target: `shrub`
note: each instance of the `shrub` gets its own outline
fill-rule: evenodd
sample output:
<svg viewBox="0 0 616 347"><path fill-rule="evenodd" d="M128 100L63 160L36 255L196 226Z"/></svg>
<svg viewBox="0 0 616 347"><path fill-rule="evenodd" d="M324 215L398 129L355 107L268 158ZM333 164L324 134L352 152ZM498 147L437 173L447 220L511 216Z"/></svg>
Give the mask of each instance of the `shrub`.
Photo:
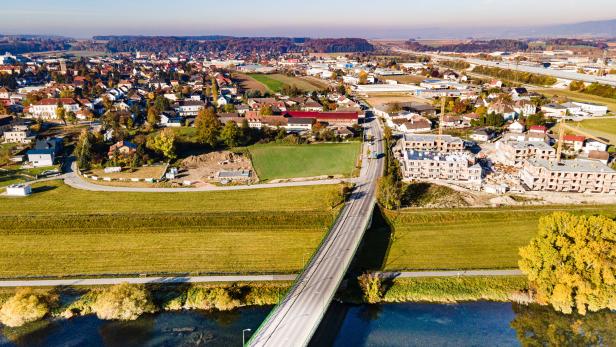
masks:
<svg viewBox="0 0 616 347"><path fill-rule="evenodd" d="M103 290L98 296L92 306L93 310L100 319L113 320L135 320L144 313L151 313L156 310L153 304L149 293L143 285L132 285L127 283L123 283Z"/></svg>
<svg viewBox="0 0 616 347"><path fill-rule="evenodd" d="M189 289L184 307L188 309L194 309L211 310L215 309L221 311L226 311L231 310L240 306L240 301L232 296L228 288L220 288L194 287Z"/></svg>
<svg viewBox="0 0 616 347"><path fill-rule="evenodd" d="M364 301L371 304L378 303L381 299L383 294L382 283L382 276L377 273L366 273L358 277L358 282L360 287L362 291Z"/></svg>
<svg viewBox="0 0 616 347"><path fill-rule="evenodd" d="M17 327L32 322L40 320L50 313L51 308L57 301L57 297L53 295L47 294L35 293L32 289L26 288L18 290L15 295L3 304L0 310L0 322L9 327Z"/></svg>

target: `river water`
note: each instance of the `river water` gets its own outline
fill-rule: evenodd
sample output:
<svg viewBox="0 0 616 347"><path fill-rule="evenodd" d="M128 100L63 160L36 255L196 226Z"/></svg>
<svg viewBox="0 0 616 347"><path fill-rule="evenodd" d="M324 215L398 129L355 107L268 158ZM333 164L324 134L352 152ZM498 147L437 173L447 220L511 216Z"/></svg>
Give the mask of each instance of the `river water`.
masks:
<svg viewBox="0 0 616 347"><path fill-rule="evenodd" d="M476 302L446 305L442 304L420 304L416 303L354 306L334 303L312 342L313 346L517 346L525 344L569 346L586 345L616 346L616 313L602 312L580 317L560 315L549 309L535 306L528 307L507 303ZM242 346L242 329L256 329L268 314L271 307L251 307L224 313L212 313L196 311L167 312L145 316L134 322L116 322L102 321L92 316L36 324L18 329L1 328L0 333L0 345L15 346L230 346Z"/></svg>

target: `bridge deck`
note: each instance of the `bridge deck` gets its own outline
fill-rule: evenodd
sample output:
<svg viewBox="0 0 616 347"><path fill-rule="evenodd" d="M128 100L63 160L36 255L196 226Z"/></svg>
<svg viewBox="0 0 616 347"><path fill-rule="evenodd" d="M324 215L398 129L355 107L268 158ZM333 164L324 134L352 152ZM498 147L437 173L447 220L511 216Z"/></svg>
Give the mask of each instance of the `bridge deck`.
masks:
<svg viewBox="0 0 616 347"><path fill-rule="evenodd" d="M364 159L361 176L357 186L319 249L282 302L277 305L249 342L249 346L304 346L308 344L329 306L331 301L353 258L370 220L375 202L376 181L381 174L383 166L383 159ZM376 120L369 123L372 132L375 136L375 147L372 151L383 152L383 145L381 139L381 131Z"/></svg>

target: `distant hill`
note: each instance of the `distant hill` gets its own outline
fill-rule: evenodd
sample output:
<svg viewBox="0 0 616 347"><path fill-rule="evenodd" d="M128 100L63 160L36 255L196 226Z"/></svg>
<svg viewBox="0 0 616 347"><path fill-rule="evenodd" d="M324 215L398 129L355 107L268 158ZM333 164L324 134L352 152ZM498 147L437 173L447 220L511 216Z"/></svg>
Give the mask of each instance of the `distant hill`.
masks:
<svg viewBox="0 0 616 347"><path fill-rule="evenodd" d="M372 52L374 48L366 39L354 38L320 39L273 37L238 37L216 36L188 36L184 37L166 36L97 36L93 39L107 41L105 48L111 52L149 51L173 53L174 52L220 52L225 51L242 52L279 53L302 52L332 53L345 52Z"/></svg>
<svg viewBox="0 0 616 347"><path fill-rule="evenodd" d="M485 27L463 28L424 28L410 29L408 36L413 38L430 39L443 39L447 38L456 39L474 38L478 39L501 38L535 38L558 37L616 37L616 19L612 20L594 21L566 24L542 26L506 27Z"/></svg>

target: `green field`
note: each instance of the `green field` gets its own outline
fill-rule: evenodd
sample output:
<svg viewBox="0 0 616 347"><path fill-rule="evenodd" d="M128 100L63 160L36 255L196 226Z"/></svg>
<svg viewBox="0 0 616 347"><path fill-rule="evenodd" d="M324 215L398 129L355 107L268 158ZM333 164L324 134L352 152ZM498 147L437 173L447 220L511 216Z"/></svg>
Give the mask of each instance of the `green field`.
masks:
<svg viewBox="0 0 616 347"><path fill-rule="evenodd" d="M340 189L336 186L322 186L201 193L126 193L92 192L76 190L57 181L35 184L34 194L26 198L0 197L0 278L84 275L103 275L209 273L257 273L272 272L287 273L299 271L317 246L338 212L329 208L327 196Z"/></svg>
<svg viewBox="0 0 616 347"><path fill-rule="evenodd" d="M282 74L246 74L250 77L265 85L268 89L275 93L280 93L285 85L290 86L294 86L304 91L309 92L316 91L320 89L314 84L316 83L311 83L307 80L296 77L287 76Z"/></svg>
<svg viewBox="0 0 616 347"><path fill-rule="evenodd" d="M351 143L333 144L287 145L276 144L254 145L249 148L252 159L253 165L261 181L277 179L320 176L325 175L338 175L351 176L356 166L361 146L361 142L349 142Z"/></svg>
<svg viewBox="0 0 616 347"><path fill-rule="evenodd" d="M587 132L595 136L605 138L609 140L611 144L616 144L616 119L612 118L608 118L606 119L593 119L585 120L581 122L571 123L569 125L574 128L579 127L583 131Z"/></svg>
<svg viewBox="0 0 616 347"><path fill-rule="evenodd" d="M565 97L570 99L574 101L596 103L606 105L611 112L616 112L616 99L606 98L602 97L575 91L556 89L542 89L536 91L547 96L554 96Z"/></svg>
<svg viewBox="0 0 616 347"><path fill-rule="evenodd" d="M538 221L541 216L557 211L566 211L574 213L595 214L602 214L612 218L616 218L616 205L602 206L540 207L488 209L423 210L419 209L405 210L400 213L386 212L393 226L392 242L386 258L384 268L389 271L408 270L494 269L517 268L518 249L527 244L537 231Z"/></svg>

